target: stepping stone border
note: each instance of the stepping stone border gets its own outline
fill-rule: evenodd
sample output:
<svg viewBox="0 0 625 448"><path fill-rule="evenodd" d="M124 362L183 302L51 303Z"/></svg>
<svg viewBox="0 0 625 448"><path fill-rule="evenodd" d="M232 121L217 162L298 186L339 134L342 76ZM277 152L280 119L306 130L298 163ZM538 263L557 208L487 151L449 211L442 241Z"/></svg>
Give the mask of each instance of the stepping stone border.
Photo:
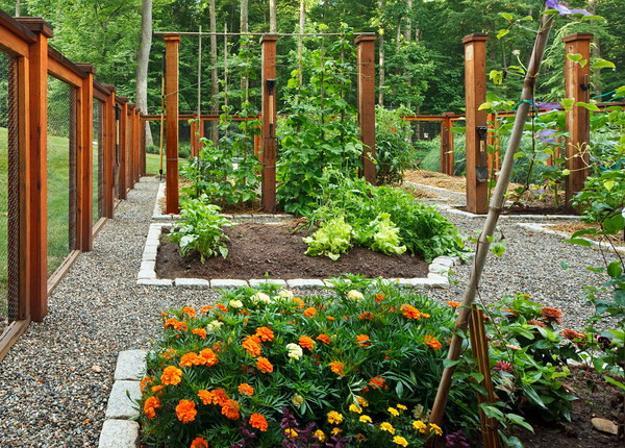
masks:
<svg viewBox="0 0 625 448"><path fill-rule="evenodd" d="M565 239L571 239L572 234L567 232L551 229L552 224L538 223L517 223L516 225L527 230L534 232L555 235ZM592 240L584 237L579 237L590 243L592 247L599 248L604 248L617 251L617 252L625 254L625 246L617 246L613 247L609 244L605 242Z"/></svg>

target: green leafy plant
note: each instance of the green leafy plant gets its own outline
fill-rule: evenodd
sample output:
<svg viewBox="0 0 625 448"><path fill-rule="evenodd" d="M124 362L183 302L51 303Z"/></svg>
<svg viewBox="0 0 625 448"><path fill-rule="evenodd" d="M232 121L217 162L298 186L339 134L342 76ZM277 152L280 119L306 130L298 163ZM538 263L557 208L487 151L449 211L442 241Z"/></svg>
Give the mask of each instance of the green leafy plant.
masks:
<svg viewBox="0 0 625 448"><path fill-rule="evenodd" d="M207 203L208 199L205 195L197 199L186 199L181 206L180 218L176 221L170 234L171 240L179 246L181 256L187 256L193 253L199 254L202 262L207 258L219 255L226 258L228 254L227 237L222 229L230 224L229 220L219 214L220 210L218 206Z"/></svg>
<svg viewBox="0 0 625 448"><path fill-rule="evenodd" d="M403 120L402 116L410 114L408 108L400 108L393 110L386 109L380 106L376 106L376 148L377 180L379 184L392 184L401 183L403 179L403 175L405 170L413 167L416 159L416 152L412 144L412 139L413 133L411 127L410 122Z"/></svg>
<svg viewBox="0 0 625 448"><path fill-rule="evenodd" d="M390 220L390 214L386 213L381 213L372 224L374 230L373 237L373 241L371 245L371 249L388 255L401 255L406 252L406 246L401 245L399 232L401 230Z"/></svg>
<svg viewBox="0 0 625 448"><path fill-rule="evenodd" d="M317 256L323 255L335 261L339 259L340 255L347 252L351 248L352 227L346 223L343 216L339 216L322 224L320 228L314 232L312 236L304 238L304 242L308 245L306 255Z"/></svg>

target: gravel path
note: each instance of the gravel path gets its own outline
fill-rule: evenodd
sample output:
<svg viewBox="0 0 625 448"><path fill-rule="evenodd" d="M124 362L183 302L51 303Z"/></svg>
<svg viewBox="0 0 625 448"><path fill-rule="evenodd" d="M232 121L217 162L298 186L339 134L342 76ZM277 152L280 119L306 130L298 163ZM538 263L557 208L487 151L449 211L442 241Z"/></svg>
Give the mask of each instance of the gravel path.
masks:
<svg viewBox="0 0 625 448"><path fill-rule="evenodd" d="M96 239L93 252L81 255L50 298L50 313L44 323L32 325L0 365L0 447L92 447L97 445L117 354L120 350L148 347L160 328L160 310L187 304L199 306L215 298L214 292L163 289L137 286L135 281L158 186L156 178L145 178L117 209L116 219L107 223ZM529 232L514 225L517 220L507 220L501 224L508 251L503 258L489 257L481 287L481 297L487 302L518 291L529 292L536 300L564 309L566 324L583 326L583 319L592 311L585 304L582 285L602 283L602 277L585 270L586 265L602 261L598 250L567 245L557 236ZM432 294L441 300L458 299L468 276L470 264L456 268L457 284L447 291L437 291ZM477 235L484 219L469 219L456 215L448 215L466 235ZM569 263L569 269L562 269L561 262Z"/></svg>
<svg viewBox="0 0 625 448"><path fill-rule="evenodd" d="M117 354L120 350L147 347L160 326L160 310L186 304L199 305L211 300L212 294L206 291L182 290L172 294L171 290L136 286L136 277L151 216L158 184L155 178L145 178L129 193L128 200L121 203L116 211L116 219L107 223L96 238L93 252L81 255L50 298L50 313L42 324L33 324L0 365L0 447L92 447L97 446Z"/></svg>

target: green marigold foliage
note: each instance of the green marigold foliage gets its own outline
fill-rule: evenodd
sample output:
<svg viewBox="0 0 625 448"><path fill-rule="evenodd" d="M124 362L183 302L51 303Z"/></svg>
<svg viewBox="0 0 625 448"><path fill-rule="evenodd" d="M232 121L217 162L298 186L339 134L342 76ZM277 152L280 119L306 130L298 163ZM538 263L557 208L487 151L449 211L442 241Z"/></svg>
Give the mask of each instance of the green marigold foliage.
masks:
<svg viewBox="0 0 625 448"><path fill-rule="evenodd" d="M195 253L199 254L203 263L207 258L219 255L225 258L228 254L227 237L223 231L224 227L230 225L229 221L219 214L220 209L217 205L207 204L208 198L204 195L197 199L189 199L182 202L180 216L176 222L170 235L171 240L179 246L180 255L185 256Z"/></svg>
<svg viewBox="0 0 625 448"><path fill-rule="evenodd" d="M159 343L148 357L148 373L142 382L141 417L143 442L175 448L208 443L212 448L297 446L360 447L404 446L419 447L438 434L461 430L469 437L475 437L479 427L477 396L483 379L469 353L459 361L446 416L446 426L442 429L428 423L427 414L433 401L454 324L457 303L441 304L424 296L378 282L369 282L355 276L336 280L332 295L297 298L292 292L269 286L258 289L246 288L223 293L222 301L213 306L169 311L163 315L165 331ZM565 416L571 400L559 380L568 374L563 360L574 355L584 336L561 337L555 325L558 316L521 296L492 311L493 321L488 322L494 380L501 401L482 408L499 421L502 435L510 446L520 446L518 440L503 433L511 424L531 428L520 414L529 406L538 406L556 417Z"/></svg>

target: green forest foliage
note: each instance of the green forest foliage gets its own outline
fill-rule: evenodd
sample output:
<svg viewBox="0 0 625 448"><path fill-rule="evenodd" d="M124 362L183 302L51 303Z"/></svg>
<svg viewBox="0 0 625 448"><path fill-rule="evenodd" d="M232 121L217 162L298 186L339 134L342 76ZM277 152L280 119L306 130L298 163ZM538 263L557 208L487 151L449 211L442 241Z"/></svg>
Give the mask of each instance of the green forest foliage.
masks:
<svg viewBox="0 0 625 448"><path fill-rule="evenodd" d="M411 10L407 0L307 0L307 30L339 31L345 24L354 31L374 31L384 37L385 63L384 105L393 109L403 105L414 112L437 113L449 110L460 112L463 107L463 52L461 40L464 35L483 31L489 34L489 69L501 70L517 63L513 50L518 50L520 61L526 61L530 50L535 23L530 22L501 39L496 39L497 32L508 25L501 12L536 18L544 5L544 0L413 0ZM134 93L136 53L139 42L141 0L21 0L21 15L42 16L54 26L55 34L52 44L73 60L95 64L99 80L117 85L119 94L133 98ZM569 5L584 7L606 19L565 27L564 32L592 31L600 38L593 48L594 55L613 61L617 67L617 71L604 71L600 77L594 77L593 94L606 93L618 87L625 61L625 20L622 13L622 0L570 0ZM209 24L207 0L154 0L154 30L197 31L200 26L207 31ZM234 104L242 96L239 79L243 71L249 75L252 101L257 98L260 75L260 50L255 36L244 55L239 54L240 42L236 37L228 40L229 62L228 94ZM181 110L196 110L197 82L197 38L183 38L181 49ZM548 53L539 93L547 97L556 95L562 88L562 46L557 35ZM160 38L155 37L151 55L149 94L150 111L160 111L160 85L163 45ZM239 0L217 0L217 24L219 30L239 31ZM284 37L279 44L278 87L287 82L297 62L289 53L296 45L296 39ZM278 32L297 31L299 0L278 0ZM249 0L249 27L252 32L268 32L268 0ZM202 109L207 111L211 108L210 86L209 38L204 38L202 73ZM221 92L225 90L224 78L223 37L218 38L218 66ZM516 83L507 81L497 94L507 95L518 90ZM0 0L0 8L12 15L15 10L15 1ZM309 48L320 44L317 40L308 42ZM333 38L327 37L327 45L331 45Z"/></svg>

